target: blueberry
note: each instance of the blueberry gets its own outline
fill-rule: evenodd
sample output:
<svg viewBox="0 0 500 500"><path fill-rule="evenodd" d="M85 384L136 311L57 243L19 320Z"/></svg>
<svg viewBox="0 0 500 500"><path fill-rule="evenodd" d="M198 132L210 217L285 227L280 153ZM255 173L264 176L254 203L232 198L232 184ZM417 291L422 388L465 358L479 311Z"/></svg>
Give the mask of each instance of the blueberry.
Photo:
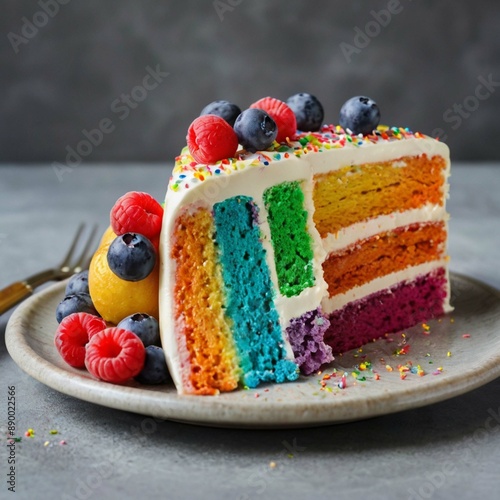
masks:
<svg viewBox="0 0 500 500"><path fill-rule="evenodd" d="M70 295L80 293L89 293L88 278L88 269L72 276L69 281L66 287L65 295Z"/></svg>
<svg viewBox="0 0 500 500"><path fill-rule="evenodd" d="M278 130L275 121L264 111L258 108L251 108L245 110L238 116L234 125L234 129L238 137L239 142L244 148L250 152L255 152L259 150L267 150L276 137Z"/></svg>
<svg viewBox="0 0 500 500"><path fill-rule="evenodd" d="M65 296L63 300L58 305L56 309L56 318L59 324L66 316L68 316L73 313L83 312L99 316L99 315L94 306L91 298L88 293L78 293Z"/></svg>
<svg viewBox="0 0 500 500"><path fill-rule="evenodd" d="M324 115L323 107L316 97L307 93L298 93L288 98L287 105L291 108L295 115L297 123L297 129L303 131L318 131L323 123Z"/></svg>
<svg viewBox="0 0 500 500"><path fill-rule="evenodd" d="M139 281L146 278L152 271L155 266L156 260L156 251L153 245L148 238L138 233L126 233L115 238L109 247L107 257L108 264L110 268L119 278L129 281Z"/></svg>
<svg viewBox="0 0 500 500"><path fill-rule="evenodd" d="M160 347L151 345L146 347L146 355L144 367L140 373L134 379L143 384L153 384L155 385L164 383L169 380L170 377L163 349Z"/></svg>
<svg viewBox="0 0 500 500"><path fill-rule="evenodd" d="M146 347L150 345L160 345L159 325L157 320L153 317L145 313L137 313L127 317L120 321L117 327L125 329L132 332L138 336Z"/></svg>
<svg viewBox="0 0 500 500"><path fill-rule="evenodd" d="M210 114L216 115L222 117L232 127L234 124L236 119L241 112L240 108L236 105L225 100L216 100L204 107L199 116Z"/></svg>
<svg viewBox="0 0 500 500"><path fill-rule="evenodd" d="M344 129L349 129L354 134L361 134L365 135L369 134L376 129L380 121L380 111L376 103L370 98L363 96L356 96L345 102L341 109L339 123Z"/></svg>

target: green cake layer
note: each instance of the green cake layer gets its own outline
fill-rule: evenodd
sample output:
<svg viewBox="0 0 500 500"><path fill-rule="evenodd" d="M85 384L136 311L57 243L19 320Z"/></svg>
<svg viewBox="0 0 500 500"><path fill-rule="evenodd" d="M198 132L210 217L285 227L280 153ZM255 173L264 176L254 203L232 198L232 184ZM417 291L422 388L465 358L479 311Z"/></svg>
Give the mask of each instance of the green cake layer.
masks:
<svg viewBox="0 0 500 500"><path fill-rule="evenodd" d="M298 295L305 289L314 285L313 258L313 252L312 239L307 230L308 213L304 208L304 196L299 181L287 182L268 188L264 193L264 201L268 214L268 220L275 257L275 263L278 279L279 288L282 295L289 297Z"/></svg>

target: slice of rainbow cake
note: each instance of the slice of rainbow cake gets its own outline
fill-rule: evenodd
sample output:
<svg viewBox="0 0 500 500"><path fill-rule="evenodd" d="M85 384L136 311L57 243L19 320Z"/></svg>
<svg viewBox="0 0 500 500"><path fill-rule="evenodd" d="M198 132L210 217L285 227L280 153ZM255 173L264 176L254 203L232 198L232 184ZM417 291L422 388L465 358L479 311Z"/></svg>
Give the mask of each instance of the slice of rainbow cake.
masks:
<svg viewBox="0 0 500 500"><path fill-rule="evenodd" d="M324 126L317 132L298 133L291 139L254 153L239 148L235 156L206 164L195 161L186 147L177 159L167 192L161 242L160 319L162 342L178 393L208 395L267 382L279 383L298 379L299 373L310 374L332 360L335 355L392 332L404 329L449 311L449 284L446 249L448 217L444 206L448 194L449 152L447 146L432 138L400 128L379 127L370 134L356 135L338 126Z"/></svg>

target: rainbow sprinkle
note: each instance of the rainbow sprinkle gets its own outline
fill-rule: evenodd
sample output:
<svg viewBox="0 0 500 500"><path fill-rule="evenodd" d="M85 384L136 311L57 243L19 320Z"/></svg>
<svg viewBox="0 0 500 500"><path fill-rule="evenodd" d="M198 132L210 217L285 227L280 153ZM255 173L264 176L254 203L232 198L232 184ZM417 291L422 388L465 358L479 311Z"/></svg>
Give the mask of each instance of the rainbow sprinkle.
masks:
<svg viewBox="0 0 500 500"><path fill-rule="evenodd" d="M367 136L355 135L337 125L324 125L319 132L302 132L285 144L274 142L266 152L250 153L242 149L238 150L234 158L223 159L213 164L198 164L190 154L187 145L183 149L180 155L176 157L172 176L169 183L169 189L175 192L187 189L214 176L231 175L232 172L248 168L268 166L273 162L281 161L292 156L300 157L311 152L319 153L333 149L348 147L363 147L367 145L408 139L412 138L425 139L426 136L418 132L414 133L407 128L397 127L379 126L373 134Z"/></svg>
<svg viewBox="0 0 500 500"><path fill-rule="evenodd" d="M341 389L346 389L347 387L347 380L346 373L344 373L341 378L341 379L338 384L338 387Z"/></svg>
<svg viewBox="0 0 500 500"><path fill-rule="evenodd" d="M404 355L408 354L410 347L410 345L408 344L402 347L397 349L393 354L397 356Z"/></svg>

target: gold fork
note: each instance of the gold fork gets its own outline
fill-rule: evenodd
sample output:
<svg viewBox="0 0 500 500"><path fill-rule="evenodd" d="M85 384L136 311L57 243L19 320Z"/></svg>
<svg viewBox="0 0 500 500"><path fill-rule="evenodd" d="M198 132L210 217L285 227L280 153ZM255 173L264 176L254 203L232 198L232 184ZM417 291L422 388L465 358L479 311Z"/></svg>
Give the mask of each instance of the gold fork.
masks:
<svg viewBox="0 0 500 500"><path fill-rule="evenodd" d="M81 223L78 228L75 236L65 257L58 267L42 271L24 280L13 283L0 291L0 315L4 313L12 307L33 293L36 288L45 283L51 281L59 281L78 273L88 268L92 254L93 244L94 239L97 232L97 224L92 227L90 235L83 244L83 249L78 257L74 260L74 255L77 247L82 245L81 241L83 232L85 228L85 224Z"/></svg>

